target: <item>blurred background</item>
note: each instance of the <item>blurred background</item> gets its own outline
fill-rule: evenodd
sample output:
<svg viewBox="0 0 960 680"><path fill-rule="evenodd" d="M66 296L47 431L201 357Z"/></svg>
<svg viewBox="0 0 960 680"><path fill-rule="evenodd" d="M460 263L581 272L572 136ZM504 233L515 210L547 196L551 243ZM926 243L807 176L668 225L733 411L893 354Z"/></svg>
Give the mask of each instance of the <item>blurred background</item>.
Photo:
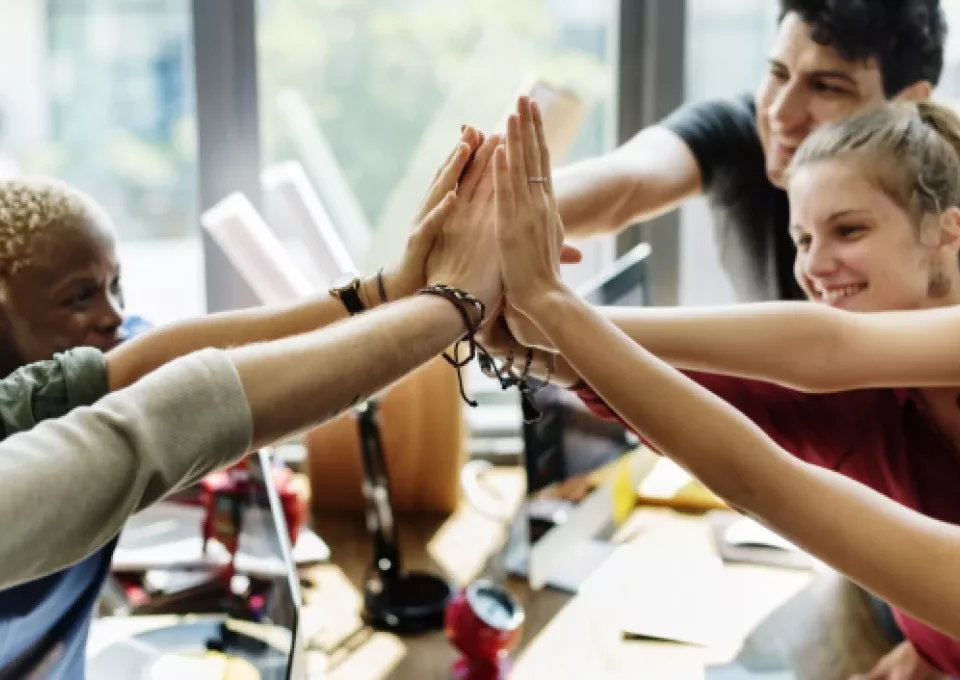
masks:
<svg viewBox="0 0 960 680"><path fill-rule="evenodd" d="M531 74L577 92L591 111L566 161L603 152L679 103L751 90L758 81L775 21L775 3L765 0L590 0L236 0L0 0L0 57L9 66L0 72L0 170L54 174L89 191L108 208L118 225L130 308L160 323L231 304L212 290L231 275L204 250L197 215L223 196L203 195L203 172L218 172L217 162L203 163L197 120L204 115L204 89L197 97L196 70L217 62L235 83L222 83L227 92L241 92L235 114L256 126L247 143L256 145L261 169L285 160L300 160L309 169L310 144L324 143L374 233L391 220L397 192L422 193L424 186L404 187L402 180L419 149L449 146L457 131L438 123L438 113L456 97L499 100L498 81L515 85ZM716 260L704 206L695 203L673 217L684 229L652 238L659 301L710 304L733 300ZM586 278L631 244L629 237L590 244L586 262L572 276ZM951 39L941 98L960 96L960 33ZM946 2L950 25L960 25L960 0ZM252 56L256 72L243 68L237 54ZM251 85L257 106L248 110Z"/></svg>

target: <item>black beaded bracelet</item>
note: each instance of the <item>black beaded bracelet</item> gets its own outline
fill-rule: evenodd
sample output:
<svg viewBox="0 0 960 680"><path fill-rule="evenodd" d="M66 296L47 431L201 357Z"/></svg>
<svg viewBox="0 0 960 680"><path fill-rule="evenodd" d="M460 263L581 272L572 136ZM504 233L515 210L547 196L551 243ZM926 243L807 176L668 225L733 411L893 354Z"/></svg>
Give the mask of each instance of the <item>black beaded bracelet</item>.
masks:
<svg viewBox="0 0 960 680"><path fill-rule="evenodd" d="M377 272L376 277L376 281L378 292L381 302L385 304L388 303L388 299L385 287L384 279L383 274L383 268L381 267Z"/></svg>
<svg viewBox="0 0 960 680"><path fill-rule="evenodd" d="M461 369L470 363L477 354L478 344L474 336L483 323L486 310L484 304L478 299L465 291L441 284L433 284L420 290L418 294L438 296L448 301L459 311L467 331L453 348L454 354L452 358L444 351L443 356L447 362L457 370L460 393L465 403L472 407L477 407L478 403L468 398L465 391ZM468 356L464 359L459 358L460 344L467 341L469 348ZM475 323L471 318L467 305L474 307L479 313L479 318Z"/></svg>

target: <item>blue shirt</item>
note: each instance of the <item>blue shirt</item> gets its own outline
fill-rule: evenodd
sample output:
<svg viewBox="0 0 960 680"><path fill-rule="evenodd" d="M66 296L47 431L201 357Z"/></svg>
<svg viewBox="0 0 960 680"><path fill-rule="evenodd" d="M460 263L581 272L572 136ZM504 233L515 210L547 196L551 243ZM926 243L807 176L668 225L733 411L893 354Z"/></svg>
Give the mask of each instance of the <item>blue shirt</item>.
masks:
<svg viewBox="0 0 960 680"><path fill-rule="evenodd" d="M30 657L29 666L10 678L44 669L36 675L46 680L84 680L86 643L97 599L110 573L111 560L119 539L115 537L102 548L75 565L56 573L0 592L0 678L6 680L5 672L12 673L11 663ZM105 365L87 370L67 370L68 353L51 362L42 362L17 371L4 381L11 389L0 391L0 418L4 437L29 427L43 419L63 415L78 406L94 402L106 393ZM128 339L149 328L140 317L128 317L124 323L124 339ZM97 381L97 390L86 386L82 389L71 383L87 379ZM25 400L30 405L30 414L23 413L22 404ZM20 404L3 403L19 398Z"/></svg>

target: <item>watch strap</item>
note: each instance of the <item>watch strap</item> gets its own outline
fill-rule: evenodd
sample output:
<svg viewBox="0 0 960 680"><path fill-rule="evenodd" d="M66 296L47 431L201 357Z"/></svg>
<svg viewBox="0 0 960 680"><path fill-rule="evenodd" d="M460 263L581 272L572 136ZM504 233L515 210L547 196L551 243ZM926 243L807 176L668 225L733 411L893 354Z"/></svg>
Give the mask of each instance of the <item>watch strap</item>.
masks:
<svg viewBox="0 0 960 680"><path fill-rule="evenodd" d="M340 299L351 316L365 311L365 307L359 294L360 282L358 277L345 286L331 289L331 293Z"/></svg>

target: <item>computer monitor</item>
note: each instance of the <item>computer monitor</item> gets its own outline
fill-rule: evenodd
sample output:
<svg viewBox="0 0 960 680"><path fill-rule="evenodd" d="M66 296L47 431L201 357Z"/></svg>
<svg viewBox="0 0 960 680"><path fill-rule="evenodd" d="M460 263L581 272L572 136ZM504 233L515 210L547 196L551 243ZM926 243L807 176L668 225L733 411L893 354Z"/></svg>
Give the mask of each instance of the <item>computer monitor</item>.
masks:
<svg viewBox="0 0 960 680"><path fill-rule="evenodd" d="M549 585L574 592L609 553L609 543L602 539L613 527L613 503L611 485L596 482L594 473L639 446L639 440L620 424L599 420L568 390L548 384L536 394L535 401L542 412L541 420L523 425L524 455L527 478L526 516L521 518L529 547L525 567L532 586ZM580 295L594 305L643 306L648 300L646 261L652 249L643 242L615 261L610 267L578 289ZM512 533L518 533L516 522Z"/></svg>
<svg viewBox="0 0 960 680"><path fill-rule="evenodd" d="M651 252L651 246L646 243L640 243L618 259L596 277L589 280L578 289L578 293L593 305L604 306L643 306L647 304L647 270L646 261Z"/></svg>
<svg viewBox="0 0 960 680"><path fill-rule="evenodd" d="M539 422L526 424L523 429L529 494L567 482L571 479L591 472L615 459L632 446L634 439L626 435L626 430L618 424L601 421L588 412L569 391L555 386L544 386L535 399L545 413ZM618 259L607 269L578 289L578 293L591 304L599 306L643 306L646 302L646 259L650 252L650 246L643 242Z"/></svg>
<svg viewBox="0 0 960 680"><path fill-rule="evenodd" d="M123 532L118 553L131 571L139 550L141 576L155 588L155 603L139 608L146 613L98 618L92 627L88 647L88 677L109 680L125 678L249 677L261 680L305 680L304 642L300 639L301 594L284 515L270 470L273 464L269 449L252 454L248 462L249 482L244 493L233 583L224 581L225 551L215 544L204 553L200 525L204 512L183 499L164 501L136 516ZM150 545L165 545L161 561L151 565Z"/></svg>

